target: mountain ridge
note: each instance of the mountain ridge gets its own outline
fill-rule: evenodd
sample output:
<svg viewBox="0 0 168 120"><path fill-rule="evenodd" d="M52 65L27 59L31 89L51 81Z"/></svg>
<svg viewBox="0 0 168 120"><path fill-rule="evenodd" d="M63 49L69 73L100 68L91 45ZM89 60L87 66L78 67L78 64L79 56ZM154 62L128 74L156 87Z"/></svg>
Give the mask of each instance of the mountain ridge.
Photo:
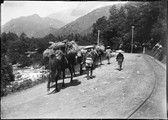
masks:
<svg viewBox="0 0 168 120"><path fill-rule="evenodd" d="M16 33L18 35L19 35L23 32L29 37L43 37L48 34L50 33L50 31L50 27L56 30L57 29L58 29L64 25L66 24L58 20L46 17L41 17L37 14L32 14L34 15L26 16L22 16L18 18L14 19L12 19L8 22L2 26L2 32L10 32L8 31ZM45 34L38 35L37 33L41 31L41 30L45 29L47 30L45 31L49 31L49 32L43 33Z"/></svg>
<svg viewBox="0 0 168 120"><path fill-rule="evenodd" d="M49 34L53 34L55 36L67 35L73 33L78 33L82 35L85 35L92 32L92 26L96 21L98 19L101 17L105 16L108 18L110 14L109 10L112 6L113 5L110 5L106 6L95 9L88 13L82 16L67 24L66 24L59 20L48 17L41 17L37 14L35 14L28 16L22 16L18 18L14 19L12 19L4 25L2 27L2 32L13 32L17 34L19 36L22 32L26 33L28 37L33 37L37 38L44 37ZM117 4L114 5L119 9L123 4L121 3Z"/></svg>
<svg viewBox="0 0 168 120"><path fill-rule="evenodd" d="M101 17L106 16L108 18L110 14L109 9L114 5L109 5L107 6L101 7L91 11L91 12L88 13L78 18L74 21L71 21L73 22L67 24L59 29L58 29L54 35L56 36L61 35L67 35L73 33L78 33L82 35L85 35L91 32L92 32L92 27L93 23L95 23L97 19L99 19ZM116 8L118 9L125 4L120 3L119 4L115 4Z"/></svg>

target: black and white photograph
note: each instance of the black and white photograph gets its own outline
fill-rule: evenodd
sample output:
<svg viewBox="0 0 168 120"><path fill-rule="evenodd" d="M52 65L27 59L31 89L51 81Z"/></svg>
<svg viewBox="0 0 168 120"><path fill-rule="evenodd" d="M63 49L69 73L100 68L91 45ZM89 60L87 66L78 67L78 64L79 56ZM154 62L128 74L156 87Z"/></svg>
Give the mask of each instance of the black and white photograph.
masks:
<svg viewBox="0 0 168 120"><path fill-rule="evenodd" d="M167 25L167 7L168 3L166 0L146 1L139 1L53 1L5 1L1 2L1 96L1 119L168 119L168 106L167 75L166 67L168 42Z"/></svg>

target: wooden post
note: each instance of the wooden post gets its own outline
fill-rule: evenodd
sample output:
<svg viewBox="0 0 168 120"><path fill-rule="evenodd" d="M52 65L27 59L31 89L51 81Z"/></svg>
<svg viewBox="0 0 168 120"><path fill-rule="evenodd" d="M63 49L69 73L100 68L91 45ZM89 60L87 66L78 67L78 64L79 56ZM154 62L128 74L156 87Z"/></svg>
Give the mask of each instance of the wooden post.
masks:
<svg viewBox="0 0 168 120"><path fill-rule="evenodd" d="M133 36L134 30L134 26L132 26L132 36L131 49L131 53L133 53Z"/></svg>
<svg viewBox="0 0 168 120"><path fill-rule="evenodd" d="M98 38L97 45L99 45L99 38L100 30L98 30Z"/></svg>

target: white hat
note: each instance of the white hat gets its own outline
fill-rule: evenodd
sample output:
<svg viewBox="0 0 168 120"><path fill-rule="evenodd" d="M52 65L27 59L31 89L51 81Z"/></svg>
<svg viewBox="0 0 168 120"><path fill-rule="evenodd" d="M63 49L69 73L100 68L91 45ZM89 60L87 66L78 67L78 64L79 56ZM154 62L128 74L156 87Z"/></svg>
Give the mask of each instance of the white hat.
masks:
<svg viewBox="0 0 168 120"><path fill-rule="evenodd" d="M119 50L118 50L115 52L122 53L125 51Z"/></svg>

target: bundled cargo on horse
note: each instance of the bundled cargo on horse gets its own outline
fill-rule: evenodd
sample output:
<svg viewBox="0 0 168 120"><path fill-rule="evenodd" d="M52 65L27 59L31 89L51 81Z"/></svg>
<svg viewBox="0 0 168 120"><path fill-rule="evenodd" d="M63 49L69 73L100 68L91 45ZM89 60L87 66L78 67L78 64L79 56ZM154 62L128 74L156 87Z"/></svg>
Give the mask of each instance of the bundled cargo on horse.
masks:
<svg viewBox="0 0 168 120"><path fill-rule="evenodd" d="M77 43L74 41L69 41L66 39L67 40L62 40L64 41L55 43L53 42L49 42L51 45L47 48L49 49L53 49L54 51L59 50L61 50L65 53L69 54L70 53L74 53L78 52L79 49Z"/></svg>
<svg viewBox="0 0 168 120"><path fill-rule="evenodd" d="M48 47L49 49L58 50L58 49L63 51L64 53L65 51L66 44L63 42L59 42L55 43L51 43L53 44Z"/></svg>
<svg viewBox="0 0 168 120"><path fill-rule="evenodd" d="M43 53L43 58L47 57L51 57L49 56L51 55L55 52L54 51L53 49L46 49Z"/></svg>
<svg viewBox="0 0 168 120"><path fill-rule="evenodd" d="M104 51L105 49L106 48L102 45L98 46L98 45L94 48L98 51Z"/></svg>
<svg viewBox="0 0 168 120"><path fill-rule="evenodd" d="M46 69L48 65L47 64L51 55L56 55L56 53L58 50L62 50L64 53L65 49L65 43L61 42L56 42L58 43L53 42L49 42L51 45L43 52L43 56L44 62L46 65Z"/></svg>
<svg viewBox="0 0 168 120"><path fill-rule="evenodd" d="M77 53L79 50L79 48L76 42L74 41L69 41L71 42L67 42L67 54L73 53Z"/></svg>

